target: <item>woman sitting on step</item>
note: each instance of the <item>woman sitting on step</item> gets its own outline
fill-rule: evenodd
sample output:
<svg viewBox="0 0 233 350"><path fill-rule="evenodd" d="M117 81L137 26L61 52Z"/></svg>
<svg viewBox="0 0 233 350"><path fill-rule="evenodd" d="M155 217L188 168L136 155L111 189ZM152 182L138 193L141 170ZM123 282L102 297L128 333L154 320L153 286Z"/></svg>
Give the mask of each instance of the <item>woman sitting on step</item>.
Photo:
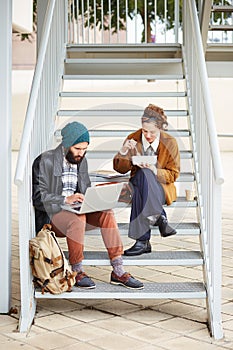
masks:
<svg viewBox="0 0 233 350"><path fill-rule="evenodd" d="M141 121L143 127L128 136L120 150L113 159L113 166L115 170L121 173L126 173L131 170L131 175L129 184L132 190L132 202L128 237L137 240L132 247L124 251L124 255L133 256L151 252L151 246L150 242L151 232L150 225L158 225L161 236L165 237L176 234L176 230L169 225L167 219L166 214L163 208L164 204L170 205L177 197L174 183L178 177L180 172L180 156L177 143L174 138L164 131L168 124L163 109L150 103L145 109ZM133 164L132 157L137 155L154 155L155 163L141 163Z"/></svg>

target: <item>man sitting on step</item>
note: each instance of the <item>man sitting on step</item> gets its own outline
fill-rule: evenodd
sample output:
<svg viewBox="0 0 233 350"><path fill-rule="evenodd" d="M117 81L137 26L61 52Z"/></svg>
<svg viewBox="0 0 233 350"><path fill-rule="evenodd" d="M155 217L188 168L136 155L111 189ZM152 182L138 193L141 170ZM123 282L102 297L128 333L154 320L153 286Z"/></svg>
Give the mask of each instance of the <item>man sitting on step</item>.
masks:
<svg viewBox="0 0 233 350"><path fill-rule="evenodd" d="M177 143L175 139L164 131L168 124L163 109L152 104L145 108L141 121L143 127L127 137L122 147L113 159L113 166L115 170L124 174L131 170L131 175L129 183L132 190L132 202L128 237L136 240L135 244L130 248L124 251L124 254L128 256L134 256L152 252L150 241L151 233L150 224L158 226L161 236L165 237L176 234L176 230L169 225L167 219L163 206L165 204L169 205L176 200L176 188L174 184L180 173L180 156ZM132 159L134 155L155 155L155 164L141 163L133 164Z"/></svg>
<svg viewBox="0 0 233 350"><path fill-rule="evenodd" d="M85 230L100 227L103 240L108 252L111 264L113 268L110 281L111 283L124 286L133 289L142 289L144 284L137 280L128 273L124 271L122 260L123 248L117 224L112 210L83 214L76 214L72 212L60 209L62 204L72 204L76 202L82 202L84 198L86 189L91 186L85 154L89 144L89 133L86 127L82 124L78 122L68 123L61 131L62 137L62 142L57 148L44 152L36 158L33 164L33 204L35 208L36 227L37 233L45 223L51 223L53 230L58 237L66 237L69 253L69 260L73 270L77 272L76 281L76 286L84 288L95 288L95 283L85 273L82 266Z"/></svg>

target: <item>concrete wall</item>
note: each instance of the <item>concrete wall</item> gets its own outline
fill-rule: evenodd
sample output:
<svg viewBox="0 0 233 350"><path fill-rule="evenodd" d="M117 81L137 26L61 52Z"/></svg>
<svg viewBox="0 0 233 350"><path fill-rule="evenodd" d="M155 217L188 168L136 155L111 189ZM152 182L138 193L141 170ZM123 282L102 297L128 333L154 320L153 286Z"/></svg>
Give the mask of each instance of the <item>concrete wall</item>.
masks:
<svg viewBox="0 0 233 350"><path fill-rule="evenodd" d="M233 106L232 108L233 100L233 78L209 78L209 84L212 100L215 118L217 131L218 134L229 134L233 135ZM219 142L221 151L233 151L233 137L218 137Z"/></svg>
<svg viewBox="0 0 233 350"><path fill-rule="evenodd" d="M13 0L12 3L13 7L12 9L12 13L13 29L19 31L23 33L31 33L33 29L33 0Z"/></svg>

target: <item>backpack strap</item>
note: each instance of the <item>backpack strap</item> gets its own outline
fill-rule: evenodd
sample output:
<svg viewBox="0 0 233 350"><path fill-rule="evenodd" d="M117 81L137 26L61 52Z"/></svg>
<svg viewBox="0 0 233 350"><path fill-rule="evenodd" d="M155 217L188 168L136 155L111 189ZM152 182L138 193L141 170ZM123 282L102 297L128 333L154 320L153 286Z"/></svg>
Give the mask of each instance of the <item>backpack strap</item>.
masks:
<svg viewBox="0 0 233 350"><path fill-rule="evenodd" d="M50 277L54 278L52 277L54 277L61 272L63 272L64 268L64 265L63 265L59 268L54 270L50 273Z"/></svg>
<svg viewBox="0 0 233 350"><path fill-rule="evenodd" d="M42 282L40 278L34 276L33 281L35 287L40 287L41 289L41 293L44 294L45 292L45 290L49 282L49 279L46 279L42 284Z"/></svg>
<svg viewBox="0 0 233 350"><path fill-rule="evenodd" d="M66 281L67 281L68 288L67 292L70 292L72 289L73 284L72 284L71 280L72 282L73 280L77 274L78 273L74 271L72 272L71 272L67 270L66 269L66 273L64 277L58 282L63 283Z"/></svg>
<svg viewBox="0 0 233 350"><path fill-rule="evenodd" d="M62 255L59 255L59 256L53 259L50 259L46 257L44 257L44 261L52 265L56 265L56 264L59 260L63 260L63 259Z"/></svg>

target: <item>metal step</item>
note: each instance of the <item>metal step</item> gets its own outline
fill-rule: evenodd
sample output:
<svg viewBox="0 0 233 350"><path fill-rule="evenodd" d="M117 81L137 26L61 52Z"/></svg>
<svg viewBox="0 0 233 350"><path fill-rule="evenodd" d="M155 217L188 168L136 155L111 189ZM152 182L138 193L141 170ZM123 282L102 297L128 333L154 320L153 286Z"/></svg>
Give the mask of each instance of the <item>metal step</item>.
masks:
<svg viewBox="0 0 233 350"><path fill-rule="evenodd" d="M202 282L192 282L170 283L144 283L144 289L140 290L134 290L128 289L122 286L113 285L109 283L98 282L95 289L84 289L73 287L72 292L66 292L61 294L55 295L48 293L43 294L38 290L35 291L35 298L40 299L186 299L191 299L206 298L206 288Z"/></svg>
<svg viewBox="0 0 233 350"><path fill-rule="evenodd" d="M168 208L196 208L197 206L197 200L195 199L192 201L187 201L185 197L181 196L182 197L177 197L177 200L170 205L169 204ZM116 208L125 208L130 207L130 204L128 203L118 202ZM164 207L166 207L168 206L164 205Z"/></svg>
<svg viewBox="0 0 233 350"><path fill-rule="evenodd" d="M168 71L165 75L165 71L164 69L163 71L161 67L158 67L158 72L153 74L152 75L150 71L147 75L142 68L142 73L138 75L138 71L135 67L135 73L133 72L132 71L130 75L128 71L127 73L129 74L124 73L118 74L108 74L101 72L98 73L100 74L94 74L89 71L88 74L72 74L68 75L68 74L63 75L63 79L66 80L180 80L184 79L184 75L182 74L168 74Z"/></svg>
<svg viewBox="0 0 233 350"><path fill-rule="evenodd" d="M129 134L135 132L135 128L134 130L127 129L129 130L102 130L104 129L95 130L89 129L90 137L109 137L113 138L117 137L124 138ZM178 130L172 129L167 129L169 130L165 131L174 137L189 137L190 135L190 131L187 129L176 129ZM57 129L55 133L56 138L60 138L61 136L61 129Z"/></svg>
<svg viewBox="0 0 233 350"><path fill-rule="evenodd" d="M131 97L135 98L156 97L177 97L186 97L188 93L184 92L165 92L167 91L161 92L127 92L118 92L120 91L114 92L116 91L108 92L99 92L79 91L81 92L75 91L63 91L65 92L60 92L59 96L61 97L68 98L83 98L85 97L90 98L94 98L98 97L103 98L113 98L117 97L124 98L131 98Z"/></svg>
<svg viewBox="0 0 233 350"><path fill-rule="evenodd" d="M106 177L97 175L97 176L93 173L95 172L91 172L89 175L92 183L95 182L113 182L111 181L118 182L123 182L128 181L130 177L129 174L128 174L123 177L121 173L118 177L116 176L109 178L111 177ZM195 179L195 177L193 173L183 172L185 173L180 173L180 175L176 182L193 182Z"/></svg>
<svg viewBox="0 0 233 350"><path fill-rule="evenodd" d="M93 137L122 137L120 138L125 137L129 134L135 132L135 130L93 130L89 129L90 136ZM174 130L167 130L168 133L174 137L189 137L190 135L190 131L186 129L176 130L172 129Z"/></svg>
<svg viewBox="0 0 233 350"><path fill-rule="evenodd" d="M170 222L171 227L175 228L177 232L176 236L199 236L200 234L200 225L197 223L174 223ZM119 228L121 236L128 235L128 231L129 223L119 223L118 221L118 226ZM101 229L97 228L95 229L86 231L85 234L87 236L93 236L100 235L100 230ZM153 235L160 235L159 231L157 226L151 226L151 228Z"/></svg>
<svg viewBox="0 0 233 350"><path fill-rule="evenodd" d="M233 31L233 25L210 25L209 28L210 31Z"/></svg>
<svg viewBox="0 0 233 350"><path fill-rule="evenodd" d="M102 149L101 151L95 150L88 150L87 154L86 155L87 159L114 159L112 158L116 155L116 151L110 150L103 151ZM180 158L183 159L192 159L193 155L192 151L190 150L181 150L180 153Z"/></svg>
<svg viewBox="0 0 233 350"><path fill-rule="evenodd" d="M57 113L58 116L62 116L63 117L67 116L69 117L73 116L82 117L135 117L134 118L142 116L144 110L142 109L134 109L136 110L128 109L88 109L82 110L59 110ZM165 114L169 117L187 117L188 115L188 111L186 110L164 110Z"/></svg>
<svg viewBox="0 0 233 350"><path fill-rule="evenodd" d="M64 74L64 79L108 79L112 78L119 79L156 79L179 79L183 79L182 59L180 58L123 58L75 58L73 59L65 59Z"/></svg>
<svg viewBox="0 0 233 350"><path fill-rule="evenodd" d="M118 64L122 64L131 66L135 64L165 64L182 63L182 59L180 58L76 58L74 59L70 58L66 58L65 60L65 64L70 65L70 64L75 65L87 65L85 64L92 65L102 65L107 66L108 64L116 66Z"/></svg>
<svg viewBox="0 0 233 350"><path fill-rule="evenodd" d="M182 57L181 44L153 44L142 43L138 44L113 44L109 45L107 44L71 44L67 45L67 58L125 58L129 59L138 58L175 58Z"/></svg>
<svg viewBox="0 0 233 350"><path fill-rule="evenodd" d="M123 256L124 265L127 266L196 266L203 265L203 259L201 253L198 251L158 251L147 254L144 254L139 256L129 257ZM83 265L90 266L109 266L110 264L108 255L106 251L84 251L84 256Z"/></svg>
<svg viewBox="0 0 233 350"><path fill-rule="evenodd" d="M233 12L233 6L229 5L213 5L211 11L214 12L229 12L227 13Z"/></svg>

